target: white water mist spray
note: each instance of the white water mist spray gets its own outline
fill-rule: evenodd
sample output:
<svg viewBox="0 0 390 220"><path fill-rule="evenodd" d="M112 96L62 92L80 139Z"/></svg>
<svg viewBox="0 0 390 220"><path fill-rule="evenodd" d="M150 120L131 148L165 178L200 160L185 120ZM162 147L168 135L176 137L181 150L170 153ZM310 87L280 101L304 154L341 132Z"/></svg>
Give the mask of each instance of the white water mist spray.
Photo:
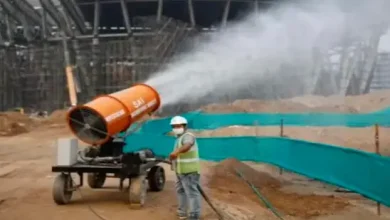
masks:
<svg viewBox="0 0 390 220"><path fill-rule="evenodd" d="M164 70L153 75L146 83L157 89L161 95L163 105L168 105L180 102L190 103L206 97L219 98L261 81L270 76L279 78L283 80L284 74L277 70L284 64L289 64L300 67L300 77L290 82L290 86L296 86L298 81L308 85L313 82L311 77L314 57L316 51L325 51L341 42L347 31L357 38L366 39L369 33L363 31L367 25L374 24L384 19L380 10L383 2L372 0L343 0L343 5L350 4L347 11L340 6L340 1L325 0L316 2L295 4L284 4L263 13L251 14L242 21L232 24L225 29L216 33L207 41L199 43L190 51L168 65Z"/></svg>

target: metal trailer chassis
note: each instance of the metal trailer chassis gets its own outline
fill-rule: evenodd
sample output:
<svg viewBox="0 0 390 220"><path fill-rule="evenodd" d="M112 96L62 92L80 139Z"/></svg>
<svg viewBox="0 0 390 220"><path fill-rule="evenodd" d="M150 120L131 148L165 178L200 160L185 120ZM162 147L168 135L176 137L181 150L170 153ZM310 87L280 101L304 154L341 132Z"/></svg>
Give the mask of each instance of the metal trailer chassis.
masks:
<svg viewBox="0 0 390 220"><path fill-rule="evenodd" d="M159 162L157 158L148 158L148 161L143 161L137 153L127 153L122 156L121 163L117 164L113 163L85 164L77 163L70 166L52 166L52 172L60 173L55 179L52 192L54 201L59 205L64 205L69 203L72 197L73 192L78 190L84 183L83 173L89 174L87 180L90 187L95 189L102 188L107 177L119 178L119 190L122 191L128 192L130 207L139 208L144 205L148 189L155 192L162 191L165 185L166 178L164 169L160 166L158 166ZM77 173L80 179L78 186L74 181L71 176L72 173ZM123 190L123 181L129 178L129 187Z"/></svg>

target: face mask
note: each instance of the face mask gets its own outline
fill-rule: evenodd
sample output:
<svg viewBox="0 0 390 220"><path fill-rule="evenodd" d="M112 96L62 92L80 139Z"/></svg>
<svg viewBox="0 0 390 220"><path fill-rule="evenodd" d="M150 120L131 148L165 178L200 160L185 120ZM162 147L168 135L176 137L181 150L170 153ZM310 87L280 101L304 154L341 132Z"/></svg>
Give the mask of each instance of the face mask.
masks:
<svg viewBox="0 0 390 220"><path fill-rule="evenodd" d="M180 135L184 133L184 128L173 128L173 133L174 131L175 135Z"/></svg>

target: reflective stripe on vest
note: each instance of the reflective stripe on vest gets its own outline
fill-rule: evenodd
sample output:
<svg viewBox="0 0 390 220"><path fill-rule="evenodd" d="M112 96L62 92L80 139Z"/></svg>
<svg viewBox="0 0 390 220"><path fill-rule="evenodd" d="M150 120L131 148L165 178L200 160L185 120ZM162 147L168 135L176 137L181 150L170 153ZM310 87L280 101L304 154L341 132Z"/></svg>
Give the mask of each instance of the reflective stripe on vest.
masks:
<svg viewBox="0 0 390 220"><path fill-rule="evenodd" d="M200 170L198 147L197 143L195 138L195 142L194 144L188 152L183 153L179 154L177 159L176 162L176 172L179 174L184 174L188 173L199 172ZM175 145L175 149L182 147L182 138L186 135L190 135L194 136L194 135L188 132L186 132L178 138Z"/></svg>

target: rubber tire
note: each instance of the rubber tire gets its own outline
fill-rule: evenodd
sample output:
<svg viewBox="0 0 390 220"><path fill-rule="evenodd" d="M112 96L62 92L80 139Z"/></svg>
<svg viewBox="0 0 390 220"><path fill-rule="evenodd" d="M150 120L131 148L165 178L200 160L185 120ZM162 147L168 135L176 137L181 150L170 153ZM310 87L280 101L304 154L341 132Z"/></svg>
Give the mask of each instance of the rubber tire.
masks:
<svg viewBox="0 0 390 220"><path fill-rule="evenodd" d="M73 187L73 181L70 176L70 175L65 174L61 174L56 177L54 181L52 193L54 202L59 205L64 205L69 203L72 197L73 193L73 191L68 191L69 189Z"/></svg>
<svg viewBox="0 0 390 220"><path fill-rule="evenodd" d="M165 176L165 172L163 168L164 167L158 166L153 166L148 173L148 182L150 191L157 192L162 191L165 185L166 178Z"/></svg>
<svg viewBox="0 0 390 220"><path fill-rule="evenodd" d="M105 182L106 178L106 174L104 173L88 173L87 180L89 187L94 189L101 188L102 188Z"/></svg>

